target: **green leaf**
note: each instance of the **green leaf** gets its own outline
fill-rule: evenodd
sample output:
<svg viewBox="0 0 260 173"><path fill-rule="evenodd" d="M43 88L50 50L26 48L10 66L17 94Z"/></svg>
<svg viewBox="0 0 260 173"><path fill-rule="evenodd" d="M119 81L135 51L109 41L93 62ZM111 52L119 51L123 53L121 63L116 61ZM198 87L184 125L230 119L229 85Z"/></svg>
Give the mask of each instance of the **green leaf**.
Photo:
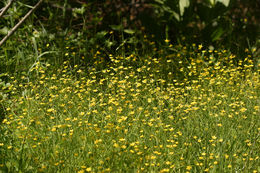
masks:
<svg viewBox="0 0 260 173"><path fill-rule="evenodd" d="M160 4L164 4L164 1L162 0L156 0L154 1Z"/></svg>
<svg viewBox="0 0 260 173"><path fill-rule="evenodd" d="M9 160L8 162L6 162L5 166L6 166L9 171L11 169L11 165L12 165Z"/></svg>
<svg viewBox="0 0 260 173"><path fill-rule="evenodd" d="M214 6L216 2L214 1L216 0L210 0L210 5L213 6Z"/></svg>
<svg viewBox="0 0 260 173"><path fill-rule="evenodd" d="M178 21L180 21L180 17L178 13L177 15L177 13L173 11L172 14L173 17Z"/></svg>
<svg viewBox="0 0 260 173"><path fill-rule="evenodd" d="M111 28L116 31L121 31L123 28L123 26L121 25L110 25Z"/></svg>
<svg viewBox="0 0 260 173"><path fill-rule="evenodd" d="M136 32L134 30L128 29L124 29L124 32L128 34L134 34Z"/></svg>
<svg viewBox="0 0 260 173"><path fill-rule="evenodd" d="M97 33L96 36L98 39L104 38L105 36L108 32L106 31L101 31Z"/></svg>
<svg viewBox="0 0 260 173"><path fill-rule="evenodd" d="M213 42L220 39L221 37L224 33L224 31L222 27L219 27L212 33L211 37Z"/></svg>
<svg viewBox="0 0 260 173"><path fill-rule="evenodd" d="M229 6L230 0L216 0L216 2L220 2L226 6L227 8Z"/></svg>
<svg viewBox="0 0 260 173"><path fill-rule="evenodd" d="M73 13L74 12L78 14L83 15L85 11L85 7L83 5L81 8L77 8L73 9Z"/></svg>
<svg viewBox="0 0 260 173"><path fill-rule="evenodd" d="M3 35L7 35L7 34L9 30L7 27L3 27L5 28L0 29L0 34Z"/></svg>
<svg viewBox="0 0 260 173"><path fill-rule="evenodd" d="M0 77L7 76L9 75L6 73L0 73ZM1 82L1 78L0 80Z"/></svg>
<svg viewBox="0 0 260 173"><path fill-rule="evenodd" d="M133 37L131 37L127 42L127 43L132 44L138 43L137 42L137 40Z"/></svg>
<svg viewBox="0 0 260 173"><path fill-rule="evenodd" d="M188 0L179 0L179 1L180 15L183 16L185 8L189 7L190 3L190 1Z"/></svg>
<svg viewBox="0 0 260 173"><path fill-rule="evenodd" d="M105 40L105 44L107 48L108 46L110 49L113 44L114 46L114 42L107 40Z"/></svg>

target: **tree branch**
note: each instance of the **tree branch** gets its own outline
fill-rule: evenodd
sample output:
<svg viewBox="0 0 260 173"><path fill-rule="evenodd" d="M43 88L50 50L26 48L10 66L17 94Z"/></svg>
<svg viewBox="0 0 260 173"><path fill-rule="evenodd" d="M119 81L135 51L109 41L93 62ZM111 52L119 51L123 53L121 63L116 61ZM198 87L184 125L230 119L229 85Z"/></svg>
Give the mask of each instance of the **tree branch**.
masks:
<svg viewBox="0 0 260 173"><path fill-rule="evenodd" d="M3 8L1 9L0 18L2 17L4 13L5 13L15 0L10 0L8 4Z"/></svg>
<svg viewBox="0 0 260 173"><path fill-rule="evenodd" d="M2 39L0 43L0 48L4 42L20 27L20 25L22 25L25 20L29 17L36 8L38 8L43 1L44 0L40 0L25 16L10 30L6 36Z"/></svg>

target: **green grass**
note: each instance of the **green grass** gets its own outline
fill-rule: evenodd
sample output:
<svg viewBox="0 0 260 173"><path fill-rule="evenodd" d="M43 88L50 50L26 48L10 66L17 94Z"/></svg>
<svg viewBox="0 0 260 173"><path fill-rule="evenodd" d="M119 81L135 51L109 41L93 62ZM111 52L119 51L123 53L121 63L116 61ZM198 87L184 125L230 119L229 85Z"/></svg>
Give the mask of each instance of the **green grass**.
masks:
<svg viewBox="0 0 260 173"><path fill-rule="evenodd" d="M113 61L104 69L91 68L87 71L77 66L71 67L67 61L56 73L51 72L51 66L38 63L27 73L20 77L12 77L9 85L1 89L10 91L11 98L1 100L6 110L5 118L0 127L0 172L124 172L260 172L259 156L260 140L260 106L259 101L260 93L259 70L254 69L250 56L244 61L240 61L235 65L233 56L225 53L208 51L198 51L198 56L186 60L186 54L180 51L173 55L169 56L138 58L133 55L128 57L110 57Z"/></svg>

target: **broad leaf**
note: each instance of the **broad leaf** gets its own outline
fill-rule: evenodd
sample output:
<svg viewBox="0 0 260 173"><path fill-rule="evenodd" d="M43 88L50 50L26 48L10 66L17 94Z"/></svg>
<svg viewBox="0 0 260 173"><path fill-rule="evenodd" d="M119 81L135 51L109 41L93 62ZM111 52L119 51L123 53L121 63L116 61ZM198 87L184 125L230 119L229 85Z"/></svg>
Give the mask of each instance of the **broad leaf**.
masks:
<svg viewBox="0 0 260 173"><path fill-rule="evenodd" d="M211 6L215 6L217 2L219 2L223 4L227 7L229 5L230 1L231 0L210 0Z"/></svg>
<svg viewBox="0 0 260 173"><path fill-rule="evenodd" d="M210 0L210 5L213 6L215 5L215 0Z"/></svg>
<svg viewBox="0 0 260 173"><path fill-rule="evenodd" d="M109 32L105 31L101 31L96 34L96 38L100 39L103 38L104 38L104 36Z"/></svg>
<svg viewBox="0 0 260 173"><path fill-rule="evenodd" d="M228 4L229 6L230 0L216 0L216 2L220 2L226 6L227 8Z"/></svg>
<svg viewBox="0 0 260 173"><path fill-rule="evenodd" d="M6 35L8 33L9 29L7 27L3 27L5 28L0 29L0 34L2 35Z"/></svg>
<svg viewBox="0 0 260 173"><path fill-rule="evenodd" d="M179 1L180 15L183 16L185 8L188 7L189 7L190 3L190 1L188 0L179 0Z"/></svg>
<svg viewBox="0 0 260 173"><path fill-rule="evenodd" d="M134 30L130 29L124 29L124 32L128 34L134 34L136 32Z"/></svg>

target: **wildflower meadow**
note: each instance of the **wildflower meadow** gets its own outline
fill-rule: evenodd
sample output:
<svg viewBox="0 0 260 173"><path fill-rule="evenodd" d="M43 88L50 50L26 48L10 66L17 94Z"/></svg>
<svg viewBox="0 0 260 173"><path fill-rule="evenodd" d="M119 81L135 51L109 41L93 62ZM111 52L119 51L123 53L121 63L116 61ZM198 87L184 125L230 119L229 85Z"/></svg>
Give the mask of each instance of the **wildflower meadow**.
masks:
<svg viewBox="0 0 260 173"><path fill-rule="evenodd" d="M205 173L260 173L260 6L260 1L236 0L112 0L99 1L69 0L60 1L53 0L0 0L0 173Z"/></svg>
<svg viewBox="0 0 260 173"><path fill-rule="evenodd" d="M56 73L47 71L52 65L36 63L29 73L22 75L18 78L12 77L10 84L2 89L12 92L12 99L5 103L7 114L1 125L0 142L0 172L7 172L161 172L260 172L259 146L260 124L259 117L260 109L259 100L260 92L259 71L249 56L243 61L234 62L235 56L224 51L203 50L202 46L193 45L194 52L193 57L187 58L186 47L180 47L179 52L170 56L162 57L147 57L142 59L132 55L126 57L120 56L114 57L110 55L111 63L99 72L95 67L91 68L87 72L77 66L71 66L66 60ZM178 64L179 72L171 73L174 64ZM96 64L102 59L97 57Z"/></svg>

